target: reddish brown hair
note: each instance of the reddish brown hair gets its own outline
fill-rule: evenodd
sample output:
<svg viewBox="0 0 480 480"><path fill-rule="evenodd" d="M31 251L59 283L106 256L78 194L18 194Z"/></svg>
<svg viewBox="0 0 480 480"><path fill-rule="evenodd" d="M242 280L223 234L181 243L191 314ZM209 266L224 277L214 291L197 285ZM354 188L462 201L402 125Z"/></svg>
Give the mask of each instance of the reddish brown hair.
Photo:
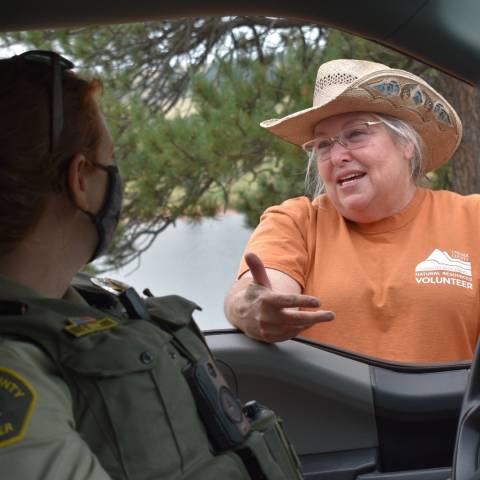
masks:
<svg viewBox="0 0 480 480"><path fill-rule="evenodd" d="M50 143L50 95L51 81L47 66L39 66L33 73L31 66L7 62L0 66L0 216L1 220L0 237L0 256L12 250L36 224L45 207L46 200L52 192L60 193L65 190L66 180L66 171L70 159L77 153L83 153L93 162L100 135L98 112L94 95L102 88L98 80L88 81L82 79L70 72L63 72L64 125L59 142L53 154L49 153Z"/></svg>

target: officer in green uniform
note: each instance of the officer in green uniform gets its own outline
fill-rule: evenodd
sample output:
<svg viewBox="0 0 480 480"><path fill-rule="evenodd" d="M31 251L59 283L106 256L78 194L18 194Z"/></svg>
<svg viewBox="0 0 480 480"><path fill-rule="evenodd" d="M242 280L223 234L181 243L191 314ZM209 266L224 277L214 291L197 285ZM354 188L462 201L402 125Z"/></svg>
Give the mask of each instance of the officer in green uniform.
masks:
<svg viewBox="0 0 480 480"><path fill-rule="evenodd" d="M142 298L130 287L108 280L93 279L77 273L80 268L103 253L112 239L121 211L123 184L113 157L113 143L94 96L101 87L98 81L85 81L71 72L73 64L54 52L32 51L0 61L0 204L2 227L0 231L0 473L2 477L33 480L182 479L301 479L298 462L276 416L256 403L243 408L224 380L191 316L197 306L182 297Z"/></svg>

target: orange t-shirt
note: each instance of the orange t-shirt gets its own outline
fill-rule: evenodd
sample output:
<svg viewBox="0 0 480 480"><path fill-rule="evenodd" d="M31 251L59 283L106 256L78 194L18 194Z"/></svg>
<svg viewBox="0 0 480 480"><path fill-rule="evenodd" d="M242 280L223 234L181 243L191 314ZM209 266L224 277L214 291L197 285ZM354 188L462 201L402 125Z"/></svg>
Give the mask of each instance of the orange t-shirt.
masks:
<svg viewBox="0 0 480 480"><path fill-rule="evenodd" d="M359 353L394 361L409 362L445 362L472 359L479 332L479 305L480 195L461 196L448 191L433 191L421 188L404 211L386 219L368 224L357 224L347 220L338 213L325 194L312 201L305 197L294 198L266 210L245 251L257 253L267 267L286 273L300 284L304 293L320 297L323 309L336 312L336 320L316 325L302 332L301 336ZM249 269L242 259L239 276Z"/></svg>

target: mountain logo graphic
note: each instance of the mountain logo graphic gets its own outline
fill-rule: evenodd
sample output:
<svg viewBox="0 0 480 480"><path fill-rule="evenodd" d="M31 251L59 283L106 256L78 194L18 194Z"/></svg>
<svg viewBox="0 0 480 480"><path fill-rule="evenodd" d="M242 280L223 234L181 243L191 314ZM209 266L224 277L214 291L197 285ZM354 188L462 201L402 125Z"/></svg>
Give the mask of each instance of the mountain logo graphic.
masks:
<svg viewBox="0 0 480 480"><path fill-rule="evenodd" d="M423 261L418 264L415 269L416 273L423 272L453 272L470 277L472 276L471 262L452 258L447 252L435 249L426 260Z"/></svg>

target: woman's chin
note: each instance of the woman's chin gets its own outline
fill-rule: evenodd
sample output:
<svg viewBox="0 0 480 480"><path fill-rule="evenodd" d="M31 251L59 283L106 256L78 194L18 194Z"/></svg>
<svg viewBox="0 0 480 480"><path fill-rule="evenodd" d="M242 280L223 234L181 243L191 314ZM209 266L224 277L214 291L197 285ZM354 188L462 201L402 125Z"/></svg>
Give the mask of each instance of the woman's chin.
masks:
<svg viewBox="0 0 480 480"><path fill-rule="evenodd" d="M371 204L372 200L372 196L365 192L351 193L353 194L343 195L339 196L339 201L342 210L349 211L360 212L366 209Z"/></svg>
<svg viewBox="0 0 480 480"><path fill-rule="evenodd" d="M358 194L348 196L348 198L342 199L337 206L337 210L347 219L359 223L368 223L377 220L370 210L372 198L366 195Z"/></svg>

